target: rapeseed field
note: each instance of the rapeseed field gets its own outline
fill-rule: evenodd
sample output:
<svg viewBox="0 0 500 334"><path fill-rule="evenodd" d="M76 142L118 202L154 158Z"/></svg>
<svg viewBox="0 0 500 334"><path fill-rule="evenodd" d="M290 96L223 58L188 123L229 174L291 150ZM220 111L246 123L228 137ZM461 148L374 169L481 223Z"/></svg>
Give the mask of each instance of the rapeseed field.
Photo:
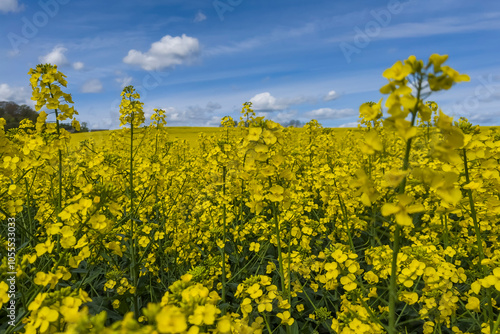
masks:
<svg viewBox="0 0 500 334"><path fill-rule="evenodd" d="M314 119L302 129L291 129L254 114L251 103L244 103L238 125L229 117L222 118L222 127L194 134L192 129L169 129L164 110L155 109L150 126L146 126L142 101L132 85L124 88L120 108L122 129L92 136L71 135L57 125L70 120L79 127L71 95L64 92L67 81L55 65L39 65L29 73L39 117L35 125L25 120L17 132L0 132L0 206L2 255L0 293L2 333L368 333L499 333L500 317L500 173L500 132L495 128L478 128L464 119L454 120L431 99L434 92L446 90L470 78L445 65L448 56L434 54L425 62L412 57L395 63L382 73L388 83L380 89L380 101L361 103L359 128L339 131L324 128ZM46 123L47 113L54 113L58 123Z"/></svg>

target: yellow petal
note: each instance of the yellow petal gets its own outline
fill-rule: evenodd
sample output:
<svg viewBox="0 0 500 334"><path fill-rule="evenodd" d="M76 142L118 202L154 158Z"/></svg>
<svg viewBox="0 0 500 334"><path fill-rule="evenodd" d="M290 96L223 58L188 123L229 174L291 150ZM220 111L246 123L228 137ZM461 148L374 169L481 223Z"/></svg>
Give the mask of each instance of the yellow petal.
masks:
<svg viewBox="0 0 500 334"><path fill-rule="evenodd" d="M382 206L381 211L382 215L384 216L388 216L396 213L400 211L400 207L399 206L392 203L386 203Z"/></svg>
<svg viewBox="0 0 500 334"><path fill-rule="evenodd" d="M406 213L404 212L400 212L395 215L397 224L403 226L412 226L413 219Z"/></svg>
<svg viewBox="0 0 500 334"><path fill-rule="evenodd" d="M408 206L406 209L407 212L410 213L422 212L425 211L425 207L421 204L413 204L415 205Z"/></svg>

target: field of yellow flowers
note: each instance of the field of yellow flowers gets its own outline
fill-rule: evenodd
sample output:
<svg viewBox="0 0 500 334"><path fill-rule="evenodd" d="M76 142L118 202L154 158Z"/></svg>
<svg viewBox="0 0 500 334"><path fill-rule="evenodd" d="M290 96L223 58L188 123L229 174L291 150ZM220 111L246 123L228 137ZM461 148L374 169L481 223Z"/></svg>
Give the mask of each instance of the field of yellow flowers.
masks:
<svg viewBox="0 0 500 334"><path fill-rule="evenodd" d="M59 121L71 120L78 127L71 95L65 92L66 78L54 65L40 65L28 72L39 117L36 125L25 120L17 131L5 132L0 118L0 214L1 224L0 331L4 333L340 333L500 333L500 172L500 132L474 126L464 119L454 122L429 97L433 92L450 89L454 84L470 79L444 64L448 57L435 54L426 63L412 56L382 72L388 83L379 91L387 97L360 105L360 124L357 130L337 132L310 121L301 132L254 115L250 102L244 104L238 127L228 116L222 120L223 127L214 135L200 134L197 147L169 137L164 111L156 108L150 126L144 126L143 104L132 86L124 87L120 108L123 130L113 131L105 141L86 140L69 145L70 135L59 127ZM46 123L47 113L55 113L57 123Z"/></svg>

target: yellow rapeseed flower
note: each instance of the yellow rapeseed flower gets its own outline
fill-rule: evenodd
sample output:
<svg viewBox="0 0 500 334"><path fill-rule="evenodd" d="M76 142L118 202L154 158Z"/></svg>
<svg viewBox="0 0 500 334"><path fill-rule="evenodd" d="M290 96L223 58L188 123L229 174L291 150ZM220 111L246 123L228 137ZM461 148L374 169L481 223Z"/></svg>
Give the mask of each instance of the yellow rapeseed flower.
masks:
<svg viewBox="0 0 500 334"><path fill-rule="evenodd" d="M46 331L51 323L56 321L58 319L59 315L57 311L46 306L44 306L37 312L36 316L36 320L34 324L34 327L39 329L42 333Z"/></svg>

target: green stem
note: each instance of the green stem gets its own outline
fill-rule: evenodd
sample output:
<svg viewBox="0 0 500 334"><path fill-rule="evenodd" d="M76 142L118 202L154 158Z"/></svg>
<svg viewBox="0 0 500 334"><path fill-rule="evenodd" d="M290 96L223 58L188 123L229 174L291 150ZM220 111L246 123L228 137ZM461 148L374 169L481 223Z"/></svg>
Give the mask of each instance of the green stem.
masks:
<svg viewBox="0 0 500 334"><path fill-rule="evenodd" d="M397 257L400 249L401 231L401 227L397 222L396 224L394 233L393 254L391 264L391 271L389 293L389 334L396 334L396 306L398 289L397 284ZM403 171L407 171L409 164L409 157L411 149L411 138L407 140L405 156L403 164ZM402 182L398 192L401 194L405 193L406 177Z"/></svg>
<svg viewBox="0 0 500 334"><path fill-rule="evenodd" d="M400 232L401 228L399 224L396 224L394 234L393 255L391 263L391 271L389 293L389 334L393 334L397 333L396 328L396 305L398 288L397 287L397 256L399 251L400 243Z"/></svg>
<svg viewBox="0 0 500 334"><path fill-rule="evenodd" d="M285 278L284 275L283 262L281 244L280 236L280 232L279 221L275 203L273 201L272 206L274 219L275 227L275 233L277 240L277 246L279 265L279 272L281 279L281 291L285 293L285 281L284 283Z"/></svg>
<svg viewBox="0 0 500 334"><path fill-rule="evenodd" d="M155 156L157 155L158 145L158 136L159 126L157 123L157 126L155 136Z"/></svg>
<svg viewBox="0 0 500 334"><path fill-rule="evenodd" d="M32 237L33 233L33 227L34 227L32 222L31 211L30 191L30 188L29 188L27 179L25 177L25 183L27 198L27 204L28 222L29 227L24 229L30 230L29 231L29 233Z"/></svg>
<svg viewBox="0 0 500 334"><path fill-rule="evenodd" d="M488 312L489 316L485 322L488 321L490 326L490 328L494 327L494 323L493 322L494 316L492 298L492 293L491 289L492 289L491 287L487 289L488 307ZM497 333L496 331L492 331L491 333Z"/></svg>
<svg viewBox="0 0 500 334"><path fill-rule="evenodd" d="M61 219L59 215L62 210L62 151L59 146L58 151L58 188L57 211L57 221L61 223ZM55 111L56 121L57 138L60 142L60 124L58 118L58 110L56 107ZM60 254L60 236L58 233L57 238L57 253ZM50 93L51 98L55 98L54 97L51 91L51 86L48 82L48 86Z"/></svg>
<svg viewBox="0 0 500 334"><path fill-rule="evenodd" d="M389 334L396 334L397 330L396 305L398 296L397 277L397 259L400 248L401 236L401 226L396 222L394 234L393 253L391 264L391 271L389 291ZM417 96L415 106L411 112L412 116L411 123L411 127L414 126L418 110L422 87L422 75L418 79ZM410 159L411 146L413 137L407 139L402 171L408 170ZM406 178L405 176L398 190L399 194L405 194Z"/></svg>
<svg viewBox="0 0 500 334"><path fill-rule="evenodd" d="M134 156L133 145L134 123L134 112L131 113L131 120L130 124L131 128L130 139L130 172L129 177L130 199L130 235L132 264L131 271L134 289L133 303L134 311L134 315L137 320L139 316L138 293L137 295L138 281L137 269L136 256L136 238L134 237L135 229L135 223L133 215L134 211L134 194L133 171L133 164Z"/></svg>
<svg viewBox="0 0 500 334"><path fill-rule="evenodd" d="M479 254L479 266L481 267L482 260L484 259L484 250L483 252L481 233L477 218L476 211L473 199L472 190L467 188L467 192L471 211L471 214L473 221L476 236L476 240ZM468 183L470 182L467 157L465 148L463 148L464 171L465 171L466 182Z"/></svg>
<svg viewBox="0 0 500 334"><path fill-rule="evenodd" d="M264 315L264 318L266 326L267 329L269 334L272 334L273 333L269 325L269 323L266 315Z"/></svg>
<svg viewBox="0 0 500 334"><path fill-rule="evenodd" d="M288 301L291 306L291 231L292 229L290 225L290 228L288 232L288 242L287 240L288 246L288 270L287 268L288 277L287 284L288 282L287 291L289 292L288 295Z"/></svg>
<svg viewBox="0 0 500 334"><path fill-rule="evenodd" d="M226 221L226 206L225 202L226 194L226 166L223 166L223 183L222 187L223 191L223 246L221 251L222 255L222 300L224 304L226 301L226 269L225 250L225 246L227 238Z"/></svg>
<svg viewBox="0 0 500 334"><path fill-rule="evenodd" d="M443 227L444 231L443 237L444 241L444 246L445 250L448 246L449 244L449 233L447 216L445 215L441 215L440 217L441 223Z"/></svg>
<svg viewBox="0 0 500 334"><path fill-rule="evenodd" d="M273 201L272 206L273 211L275 226L275 232L277 240L277 245L279 265L279 270L281 278L281 291L285 294L288 299L289 297L289 291L286 290L285 279L283 264L283 259L282 255L280 231L278 215L276 205ZM292 333L291 332L291 329L289 325L287 325L286 328L288 334Z"/></svg>
<svg viewBox="0 0 500 334"><path fill-rule="evenodd" d="M58 196L58 209L57 213L59 214L61 212L62 204L62 152L60 148L58 150L58 179L59 183L58 188L59 191ZM55 109L56 123L56 128L58 140L60 140L60 124L58 118L58 109ZM54 97L51 91L51 86L48 82L48 86L50 93L51 98L55 98ZM58 221L60 221L60 217L58 215Z"/></svg>
<svg viewBox="0 0 500 334"><path fill-rule="evenodd" d="M497 331L500 325L500 314L499 314L495 323L494 324L493 328L491 328L491 332L489 333L493 334L497 333Z"/></svg>
<svg viewBox="0 0 500 334"><path fill-rule="evenodd" d="M355 247L353 241L351 231L349 226L348 225L348 220L347 209L339 193L337 193L337 197L339 201L339 205L340 205L343 217L344 227L348 236L350 246L353 253L356 253ZM336 186L336 182L334 181L335 182L335 186Z"/></svg>

